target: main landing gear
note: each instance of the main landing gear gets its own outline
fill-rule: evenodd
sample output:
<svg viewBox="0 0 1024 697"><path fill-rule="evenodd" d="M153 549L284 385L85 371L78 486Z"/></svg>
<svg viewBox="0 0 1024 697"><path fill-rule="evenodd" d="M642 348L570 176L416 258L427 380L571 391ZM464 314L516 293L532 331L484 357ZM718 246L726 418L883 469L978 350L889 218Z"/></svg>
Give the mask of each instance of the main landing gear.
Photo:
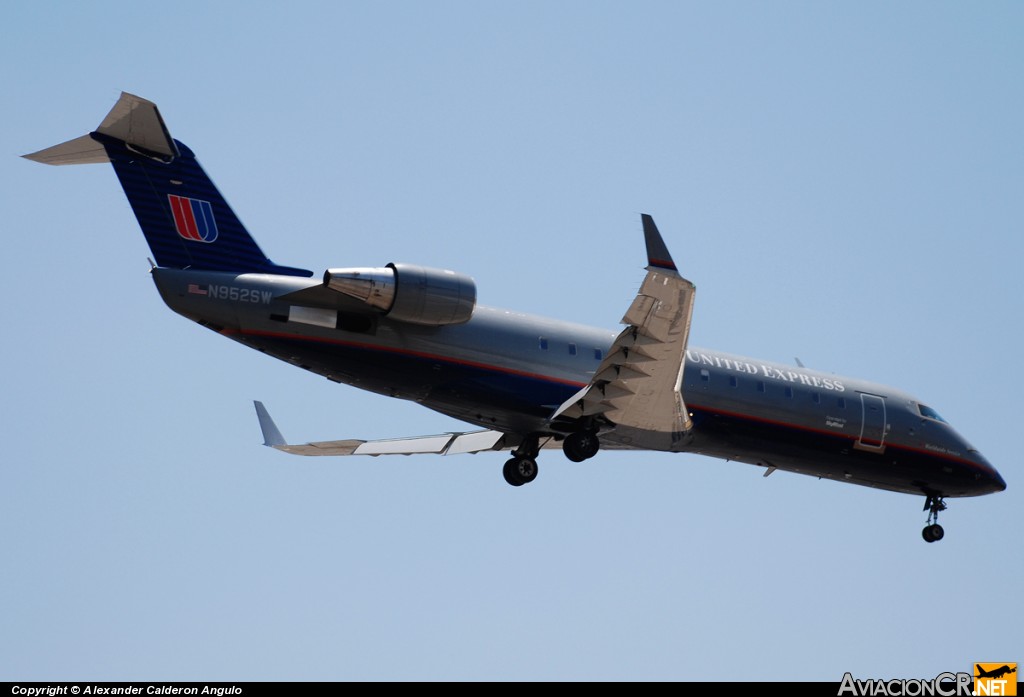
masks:
<svg viewBox="0 0 1024 697"><path fill-rule="evenodd" d="M941 540L944 536L944 529L937 523L938 513L946 509L947 507L942 497L938 496L928 495L923 510L929 511L926 527L922 531L922 537L926 542L931 543Z"/></svg>
<svg viewBox="0 0 1024 697"><path fill-rule="evenodd" d="M507 483L513 486L520 486L532 482L536 477L538 473L538 466L535 458L516 455L512 455L514 456L506 462L503 468L503 475Z"/></svg>
<svg viewBox="0 0 1024 697"><path fill-rule="evenodd" d="M536 459L539 452L539 437L534 435L525 438L503 467L503 475L507 483L516 487L532 482L537 477L538 469ZM597 430L585 429L568 434L563 441L563 450L567 458L574 462L581 462L595 456L601 448Z"/></svg>
<svg viewBox="0 0 1024 697"><path fill-rule="evenodd" d="M563 451L567 458L574 462L581 462L595 456L599 450L600 444L597 432L589 429L574 432L567 435L563 441Z"/></svg>

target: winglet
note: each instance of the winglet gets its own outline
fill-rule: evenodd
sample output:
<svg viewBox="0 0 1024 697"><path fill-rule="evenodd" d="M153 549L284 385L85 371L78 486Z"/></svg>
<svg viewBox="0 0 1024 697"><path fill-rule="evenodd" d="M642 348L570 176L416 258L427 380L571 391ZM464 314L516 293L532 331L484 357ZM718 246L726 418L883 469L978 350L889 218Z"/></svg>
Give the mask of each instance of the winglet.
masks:
<svg viewBox="0 0 1024 697"><path fill-rule="evenodd" d="M651 216L647 214L641 214L648 257L648 266L675 271L677 268Z"/></svg>
<svg viewBox="0 0 1024 697"><path fill-rule="evenodd" d="M255 407L264 439L264 445L270 447L283 446L287 444L281 433L261 401L254 401Z"/></svg>

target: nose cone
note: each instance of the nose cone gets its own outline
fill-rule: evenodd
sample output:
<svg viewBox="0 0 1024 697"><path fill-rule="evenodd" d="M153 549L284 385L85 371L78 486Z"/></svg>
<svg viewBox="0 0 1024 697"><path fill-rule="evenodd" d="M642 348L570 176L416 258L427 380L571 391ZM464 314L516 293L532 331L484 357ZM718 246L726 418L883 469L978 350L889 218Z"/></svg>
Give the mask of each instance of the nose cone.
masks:
<svg viewBox="0 0 1024 697"><path fill-rule="evenodd" d="M1004 480L1000 474L993 468L991 470L991 480L994 487L994 492L1000 492L1006 490L1006 484Z"/></svg>
<svg viewBox="0 0 1024 697"><path fill-rule="evenodd" d="M996 493L1006 490L1006 483L998 471L980 454L975 452L974 454L977 462L980 466L979 487L979 493Z"/></svg>

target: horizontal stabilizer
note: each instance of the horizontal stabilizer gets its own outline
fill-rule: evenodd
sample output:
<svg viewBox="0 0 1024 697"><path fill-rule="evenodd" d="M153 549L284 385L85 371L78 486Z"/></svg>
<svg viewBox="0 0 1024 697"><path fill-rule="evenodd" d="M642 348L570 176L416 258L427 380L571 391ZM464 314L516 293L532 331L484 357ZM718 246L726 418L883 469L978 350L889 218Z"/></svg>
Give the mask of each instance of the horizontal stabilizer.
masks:
<svg viewBox="0 0 1024 697"><path fill-rule="evenodd" d="M24 158L45 164L54 165L106 163L110 161L105 148L90 135L85 135L78 138L23 156Z"/></svg>
<svg viewBox="0 0 1024 697"><path fill-rule="evenodd" d="M122 91L121 97L94 132L122 142L131 150L155 159L171 160L179 156L179 152L154 102ZM111 161L102 143L90 134L23 156L28 159L45 164L58 165L101 163Z"/></svg>

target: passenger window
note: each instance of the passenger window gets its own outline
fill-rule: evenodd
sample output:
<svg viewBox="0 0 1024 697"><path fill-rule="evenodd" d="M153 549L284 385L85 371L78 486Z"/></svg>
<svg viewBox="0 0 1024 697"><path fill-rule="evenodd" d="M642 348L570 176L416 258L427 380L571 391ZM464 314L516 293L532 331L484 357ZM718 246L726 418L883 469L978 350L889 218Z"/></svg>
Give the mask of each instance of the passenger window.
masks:
<svg viewBox="0 0 1024 697"><path fill-rule="evenodd" d="M840 397L838 398L837 399L837 407L840 409L845 409L846 407L846 402L845 398L841 397Z"/></svg>
<svg viewBox="0 0 1024 697"><path fill-rule="evenodd" d="M706 369L701 369L700 374L701 376L701 380L705 382L709 382L710 378L710 374L708 370Z"/></svg>
<svg viewBox="0 0 1024 697"><path fill-rule="evenodd" d="M597 361L602 359L602 350L600 349L595 348L594 351L594 357Z"/></svg>
<svg viewBox="0 0 1024 697"><path fill-rule="evenodd" d="M757 391L763 394L766 390L765 383L764 381L758 381L757 384Z"/></svg>
<svg viewBox="0 0 1024 697"><path fill-rule="evenodd" d="M790 398L794 397L793 396L793 391L792 387L787 386L785 389L785 397Z"/></svg>
<svg viewBox="0 0 1024 697"><path fill-rule="evenodd" d="M540 336L539 341L539 346L541 350L547 350L548 348L548 339Z"/></svg>
<svg viewBox="0 0 1024 697"><path fill-rule="evenodd" d="M820 404L820 394L816 392L812 392L812 401L816 404Z"/></svg>
<svg viewBox="0 0 1024 697"><path fill-rule="evenodd" d="M729 383L731 387L736 388L738 385L738 380L736 376L730 376L729 379Z"/></svg>
<svg viewBox="0 0 1024 697"><path fill-rule="evenodd" d="M577 355L577 347L575 343L569 343L568 348L568 350L569 354L573 356Z"/></svg>

